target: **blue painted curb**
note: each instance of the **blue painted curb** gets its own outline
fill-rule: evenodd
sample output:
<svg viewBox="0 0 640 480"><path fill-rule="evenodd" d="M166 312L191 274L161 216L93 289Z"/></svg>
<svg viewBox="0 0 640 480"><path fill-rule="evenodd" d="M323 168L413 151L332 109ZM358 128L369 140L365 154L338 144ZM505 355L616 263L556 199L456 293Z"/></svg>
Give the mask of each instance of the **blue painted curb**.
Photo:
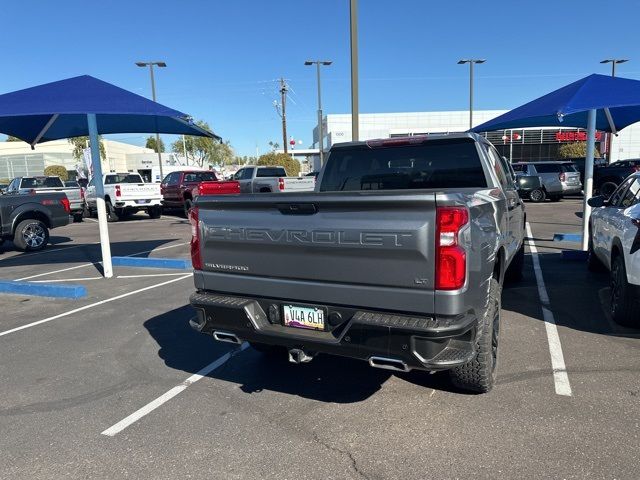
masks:
<svg viewBox="0 0 640 480"><path fill-rule="evenodd" d="M553 239L555 241L580 242L582 241L582 235L580 234L564 233L555 233Z"/></svg>
<svg viewBox="0 0 640 480"><path fill-rule="evenodd" d="M574 250L563 250L562 253L562 258L565 260L575 260L586 261L588 256L588 252L584 251Z"/></svg>
<svg viewBox="0 0 640 480"><path fill-rule="evenodd" d="M21 282L17 281L4 281L0 280L0 292L5 293L20 294L24 295L76 299L84 297L88 294L85 286L79 285L62 285L50 283Z"/></svg>
<svg viewBox="0 0 640 480"><path fill-rule="evenodd" d="M112 262L113 266L135 267L152 268L177 269L184 270L191 269L191 261L182 259L160 258L136 257L112 257Z"/></svg>

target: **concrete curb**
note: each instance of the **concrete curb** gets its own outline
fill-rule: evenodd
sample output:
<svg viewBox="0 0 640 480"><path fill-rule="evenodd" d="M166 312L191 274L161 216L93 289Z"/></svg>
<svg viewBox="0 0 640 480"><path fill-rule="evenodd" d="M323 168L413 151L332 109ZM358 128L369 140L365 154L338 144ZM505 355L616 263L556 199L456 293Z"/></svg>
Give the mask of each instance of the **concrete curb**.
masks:
<svg viewBox="0 0 640 480"><path fill-rule="evenodd" d="M87 296L87 292L86 287L79 285L65 285L29 282L7 281L0 280L0 293L5 293L47 297L58 298L78 299Z"/></svg>
<svg viewBox="0 0 640 480"><path fill-rule="evenodd" d="M154 268L186 270L191 268L191 263L189 260L181 259L162 258L140 257L112 257L112 262L113 266L133 267Z"/></svg>

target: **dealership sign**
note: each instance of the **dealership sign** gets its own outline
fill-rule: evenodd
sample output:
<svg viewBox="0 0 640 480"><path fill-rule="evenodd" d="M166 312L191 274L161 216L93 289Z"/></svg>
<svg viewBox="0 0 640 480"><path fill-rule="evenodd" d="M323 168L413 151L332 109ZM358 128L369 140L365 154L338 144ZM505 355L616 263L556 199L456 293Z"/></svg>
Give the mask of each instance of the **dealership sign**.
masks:
<svg viewBox="0 0 640 480"><path fill-rule="evenodd" d="M555 134L556 140L560 142L564 142L587 141L587 132L583 131L560 131ZM602 132L597 131L595 135L596 141L602 141Z"/></svg>

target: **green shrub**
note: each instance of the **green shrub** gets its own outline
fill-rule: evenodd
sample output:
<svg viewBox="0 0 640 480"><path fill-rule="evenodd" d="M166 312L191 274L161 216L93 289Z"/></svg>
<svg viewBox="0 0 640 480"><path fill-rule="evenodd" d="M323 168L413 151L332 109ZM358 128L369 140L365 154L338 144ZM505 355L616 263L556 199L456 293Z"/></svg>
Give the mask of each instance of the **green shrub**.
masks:
<svg viewBox="0 0 640 480"><path fill-rule="evenodd" d="M63 181L68 181L68 174L67 170L64 166L56 165L52 165L48 166L44 169L44 175L49 176L58 176Z"/></svg>
<svg viewBox="0 0 640 480"><path fill-rule="evenodd" d="M259 157L257 164L261 166L280 166L284 167L288 176L298 176L301 168L300 163L287 154L281 153L270 152Z"/></svg>

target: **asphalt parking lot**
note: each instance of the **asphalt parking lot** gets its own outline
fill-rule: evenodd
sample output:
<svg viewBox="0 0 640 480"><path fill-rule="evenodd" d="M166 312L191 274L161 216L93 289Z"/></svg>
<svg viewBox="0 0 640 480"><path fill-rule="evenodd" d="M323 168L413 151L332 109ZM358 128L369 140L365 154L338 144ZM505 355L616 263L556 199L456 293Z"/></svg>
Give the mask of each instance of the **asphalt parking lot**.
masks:
<svg viewBox="0 0 640 480"><path fill-rule="evenodd" d="M636 478L640 449L640 332L615 325L607 315L608 275L588 273L583 262L562 260L560 250L578 248L577 244L553 242L553 234L580 232L580 200L570 199L560 203L526 204L531 233L523 281L504 289L498 385L487 395L468 395L453 390L444 374L398 374L370 368L365 362L322 356L303 366L270 359L253 350L220 343L190 330L188 298L194 288L189 271L117 267L111 280L100 279L97 223L87 221L52 231L53 246L39 254L21 254L5 244L0 255L0 279L63 282L85 284L89 296L75 301L4 295L0 299L0 379L3 388L0 397L0 478L308 478L319 479L370 478ZM186 220L169 215L153 222L142 214L109 226L114 255L188 258L190 230ZM548 293L549 302L543 306L539 295Z"/></svg>

